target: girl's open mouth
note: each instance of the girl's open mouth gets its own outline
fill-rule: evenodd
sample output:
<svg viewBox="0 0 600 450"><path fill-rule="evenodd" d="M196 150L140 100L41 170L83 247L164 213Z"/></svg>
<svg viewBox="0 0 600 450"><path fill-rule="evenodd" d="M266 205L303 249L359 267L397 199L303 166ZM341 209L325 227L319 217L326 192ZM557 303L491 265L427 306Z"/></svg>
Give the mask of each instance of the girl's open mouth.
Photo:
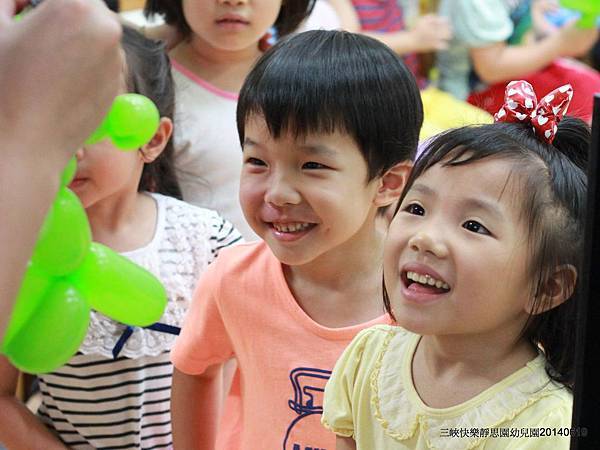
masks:
<svg viewBox="0 0 600 450"><path fill-rule="evenodd" d="M434 278L434 277L428 274L422 274L412 271L404 271L402 274L402 281L408 290L416 293L433 294L443 294L450 291L450 286L443 280Z"/></svg>

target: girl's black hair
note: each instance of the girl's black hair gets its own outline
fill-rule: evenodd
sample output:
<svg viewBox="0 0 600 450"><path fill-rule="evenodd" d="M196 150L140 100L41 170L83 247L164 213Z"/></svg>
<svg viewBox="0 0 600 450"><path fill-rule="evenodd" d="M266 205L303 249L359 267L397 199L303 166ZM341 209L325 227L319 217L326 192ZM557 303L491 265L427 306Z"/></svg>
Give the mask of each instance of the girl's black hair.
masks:
<svg viewBox="0 0 600 450"><path fill-rule="evenodd" d="M254 115L264 118L271 135L277 138L286 131L298 136L304 136L310 133L346 132L354 138L367 163L369 180L382 175L394 165L414 156L423 119L423 108L418 88L414 78L401 59L391 49L374 39L362 35L341 31L314 30L282 39L262 56L248 75L240 92L237 109L237 123L240 142L244 143L246 121Z"/></svg>
<svg viewBox="0 0 600 450"><path fill-rule="evenodd" d="M173 120L175 94L171 71L170 61L162 43L148 39L130 27L124 26L121 43L125 54L127 68L126 81L128 92L134 92L145 96L152 100L158 109L160 117L166 117ZM175 173L173 164L174 150L172 140L170 138L163 151L153 162L145 164L137 191L147 191L159 193L181 199L182 195Z"/></svg>
<svg viewBox="0 0 600 450"><path fill-rule="evenodd" d="M144 11L145 16L149 18L157 14L163 16L166 23L170 25L175 26L184 39L188 39L193 32L185 18L182 4L182 0L146 0ZM282 37L294 31L307 16L311 13L314 6L315 0L283 0L281 6L278 17L273 25L276 30L278 37Z"/></svg>
<svg viewBox="0 0 600 450"><path fill-rule="evenodd" d="M434 165L453 166L465 165L487 158L508 160L514 163L514 171L521 182L521 215L527 223L530 250L529 273L532 284L533 311L543 311L549 307L546 287L549 279L559 266L572 265L581 275L587 187L586 169L591 138L589 127L580 119L566 117L558 124L558 131L553 144L544 143L534 135L530 125L511 123L499 123L459 128L444 133L436 137L425 147L423 155L417 161L401 196L396 212L416 179ZM546 371L551 378L572 389L574 378L574 353L577 310L581 302L579 288L565 279L565 283L574 289L572 296L560 305L541 313L530 315L522 333L535 347L542 350L546 358ZM387 311L391 314L391 304L384 284L384 304Z"/></svg>

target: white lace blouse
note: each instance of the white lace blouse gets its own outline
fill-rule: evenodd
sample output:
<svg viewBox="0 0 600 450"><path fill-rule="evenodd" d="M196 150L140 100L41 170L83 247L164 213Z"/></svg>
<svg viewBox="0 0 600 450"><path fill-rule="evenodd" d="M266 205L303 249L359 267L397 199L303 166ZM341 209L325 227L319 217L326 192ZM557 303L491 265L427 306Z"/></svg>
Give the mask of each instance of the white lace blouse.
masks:
<svg viewBox="0 0 600 450"><path fill-rule="evenodd" d="M177 335L166 332L140 328L127 330L126 326L96 312L92 312L88 333L77 354L64 366L52 373L39 376L42 401L38 414L43 422L71 448L80 449L107 448L115 449L134 448L152 449L172 447L169 403L172 369L168 354ZM157 226L154 237L148 246L123 254L151 272L161 280L167 292L168 303L160 323L172 327L171 332L181 326L199 276L222 248L241 241L241 237L232 225L213 211L196 207L166 196L151 194L158 206Z"/></svg>

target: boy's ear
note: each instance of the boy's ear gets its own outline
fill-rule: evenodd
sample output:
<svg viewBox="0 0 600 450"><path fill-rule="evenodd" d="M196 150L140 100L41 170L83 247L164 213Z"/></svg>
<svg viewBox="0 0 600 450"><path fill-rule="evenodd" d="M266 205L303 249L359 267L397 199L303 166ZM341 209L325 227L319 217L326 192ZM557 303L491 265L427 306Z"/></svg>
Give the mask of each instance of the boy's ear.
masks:
<svg viewBox="0 0 600 450"><path fill-rule="evenodd" d="M390 168L378 181L379 184L376 196L374 200L376 207L382 207L393 204L399 198L408 178L413 166L413 162L408 160L399 163Z"/></svg>
<svg viewBox="0 0 600 450"><path fill-rule="evenodd" d="M161 154L168 142L173 130L172 120L166 117L161 117L158 128L156 132L149 143L141 147L141 152L143 163L151 163Z"/></svg>
<svg viewBox="0 0 600 450"><path fill-rule="evenodd" d="M526 304L525 311L530 315L540 314L558 306L571 297L575 289L577 278L577 270L573 265L568 264L557 267L554 272L542 287L539 293L542 299L538 306L537 310L533 311L533 302L531 301Z"/></svg>

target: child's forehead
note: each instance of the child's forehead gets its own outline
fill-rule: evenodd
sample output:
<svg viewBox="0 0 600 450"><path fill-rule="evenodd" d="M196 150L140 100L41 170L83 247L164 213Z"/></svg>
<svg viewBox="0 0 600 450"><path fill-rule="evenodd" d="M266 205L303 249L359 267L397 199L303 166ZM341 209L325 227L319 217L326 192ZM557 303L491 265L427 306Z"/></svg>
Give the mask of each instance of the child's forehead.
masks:
<svg viewBox="0 0 600 450"><path fill-rule="evenodd" d="M354 136L345 130L337 128L331 131L307 131L295 129L292 125L280 127L277 134L261 116L256 115L252 115L246 121L244 129L245 139L245 144L265 145L270 144L284 144L286 148L295 149L307 149L310 151L316 150L324 153L330 153L333 151L342 151L349 148L354 149L358 149L358 145L355 140Z"/></svg>
<svg viewBox="0 0 600 450"><path fill-rule="evenodd" d="M466 162L462 164L449 164L447 158L433 165L418 176L413 183L412 190L453 198L475 197L480 196L486 197L491 201L504 204L505 208L517 204L522 200L523 188L527 178L526 172L522 170L515 161L497 158L486 158L479 160Z"/></svg>

